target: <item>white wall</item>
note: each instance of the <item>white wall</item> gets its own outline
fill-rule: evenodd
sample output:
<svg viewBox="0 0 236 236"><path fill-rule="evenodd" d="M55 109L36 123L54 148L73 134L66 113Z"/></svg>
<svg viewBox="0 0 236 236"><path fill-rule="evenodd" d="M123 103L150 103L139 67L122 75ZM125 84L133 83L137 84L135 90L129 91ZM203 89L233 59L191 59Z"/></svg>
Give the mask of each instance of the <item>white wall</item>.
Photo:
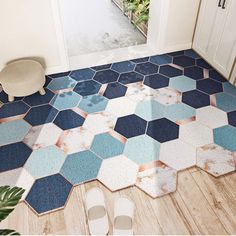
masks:
<svg viewBox="0 0 236 236"><path fill-rule="evenodd" d="M53 0L1 0L0 5L0 69L8 62L17 58L34 57L38 58L40 62L44 60L47 68L47 73L58 72L66 69L66 64L63 45L63 39L54 23L54 19L56 12L56 5L51 5L57 2Z"/></svg>

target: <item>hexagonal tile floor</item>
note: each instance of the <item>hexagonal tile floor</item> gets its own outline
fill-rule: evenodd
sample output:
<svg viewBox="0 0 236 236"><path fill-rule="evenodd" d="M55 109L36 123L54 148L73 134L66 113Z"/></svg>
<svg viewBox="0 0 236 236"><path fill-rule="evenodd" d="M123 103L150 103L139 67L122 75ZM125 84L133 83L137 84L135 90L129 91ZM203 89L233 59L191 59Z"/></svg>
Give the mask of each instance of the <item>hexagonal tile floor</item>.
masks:
<svg viewBox="0 0 236 236"><path fill-rule="evenodd" d="M0 173L0 185L20 186L26 189L23 199L37 214L41 214L64 207L73 186L96 179L105 185L109 190L114 191L131 186L135 186L153 198L167 194L176 190L178 172L195 165L212 175L216 177L235 171L236 149L236 89L192 50L181 51L181 52L142 58L46 76L46 95L42 96L37 93L24 98L18 98L12 103L7 102L7 95L0 89Z"/></svg>

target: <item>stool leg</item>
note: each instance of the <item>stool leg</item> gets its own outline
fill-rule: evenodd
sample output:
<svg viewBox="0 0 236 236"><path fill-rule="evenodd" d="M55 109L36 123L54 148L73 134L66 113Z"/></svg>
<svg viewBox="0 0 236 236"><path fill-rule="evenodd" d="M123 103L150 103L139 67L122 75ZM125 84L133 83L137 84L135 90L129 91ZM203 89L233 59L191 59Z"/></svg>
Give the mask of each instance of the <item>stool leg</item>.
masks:
<svg viewBox="0 0 236 236"><path fill-rule="evenodd" d="M41 95L45 95L46 93L44 89L45 88L41 88L39 91L39 92Z"/></svg>
<svg viewBox="0 0 236 236"><path fill-rule="evenodd" d="M8 100L9 102L13 102L14 100L14 96L8 95Z"/></svg>

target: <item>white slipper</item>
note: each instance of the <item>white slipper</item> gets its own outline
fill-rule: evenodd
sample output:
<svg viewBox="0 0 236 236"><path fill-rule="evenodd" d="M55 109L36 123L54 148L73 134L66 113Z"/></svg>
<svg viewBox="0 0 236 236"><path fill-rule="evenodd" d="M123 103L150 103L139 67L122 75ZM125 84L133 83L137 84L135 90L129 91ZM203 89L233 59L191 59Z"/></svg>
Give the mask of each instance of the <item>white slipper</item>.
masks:
<svg viewBox="0 0 236 236"><path fill-rule="evenodd" d="M106 207L103 192L98 188L91 188L86 194L85 202L86 206L86 211L88 220L89 230L91 235L104 235L108 234L109 230L109 225Z"/></svg>
<svg viewBox="0 0 236 236"><path fill-rule="evenodd" d="M133 202L126 198L122 197L115 201L114 210L114 214L113 231L113 235L133 235L133 224L134 210L134 206Z"/></svg>

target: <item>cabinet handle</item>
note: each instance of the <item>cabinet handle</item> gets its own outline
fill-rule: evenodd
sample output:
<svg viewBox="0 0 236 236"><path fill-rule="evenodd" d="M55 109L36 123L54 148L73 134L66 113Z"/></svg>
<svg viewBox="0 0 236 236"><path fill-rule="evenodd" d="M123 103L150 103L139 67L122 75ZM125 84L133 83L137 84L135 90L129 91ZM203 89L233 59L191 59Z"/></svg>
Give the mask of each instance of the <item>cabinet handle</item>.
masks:
<svg viewBox="0 0 236 236"><path fill-rule="evenodd" d="M218 7L222 7L221 2L221 0L219 0L218 5Z"/></svg>
<svg viewBox="0 0 236 236"><path fill-rule="evenodd" d="M223 0L222 10L223 9L227 8L225 7L226 1L227 0Z"/></svg>

